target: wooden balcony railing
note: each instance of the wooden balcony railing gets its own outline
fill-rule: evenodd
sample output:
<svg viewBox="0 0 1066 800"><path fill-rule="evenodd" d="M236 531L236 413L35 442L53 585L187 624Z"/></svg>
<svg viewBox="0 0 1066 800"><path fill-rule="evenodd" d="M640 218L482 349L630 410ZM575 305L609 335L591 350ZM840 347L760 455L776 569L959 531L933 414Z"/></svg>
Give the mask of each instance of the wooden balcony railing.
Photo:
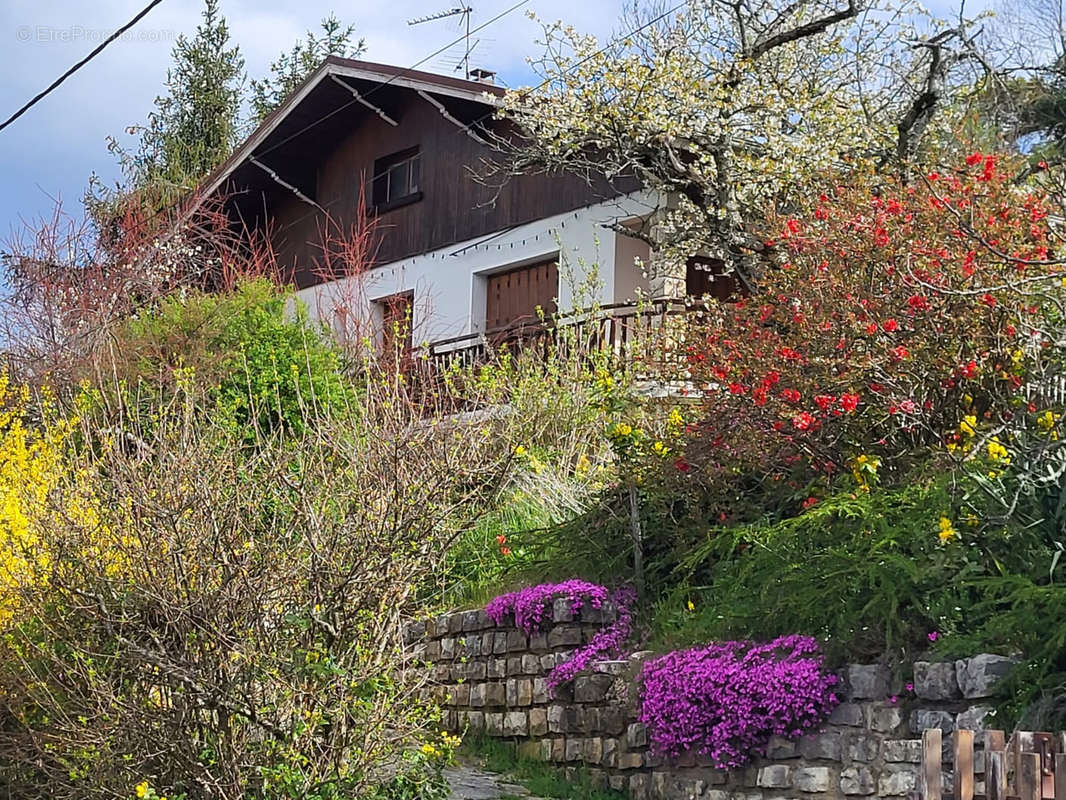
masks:
<svg viewBox="0 0 1066 800"><path fill-rule="evenodd" d="M433 371L448 369L455 364L466 367L488 362L505 350L512 353L542 350L552 347L562 350L572 348L585 353L605 353L614 361L627 364L642 362L650 365L673 359L667 337L661 336L669 318L702 310L702 306L690 306L678 301L658 301L639 304L614 304L576 311L542 321L536 320L506 327L432 342L424 347L423 354Z"/></svg>

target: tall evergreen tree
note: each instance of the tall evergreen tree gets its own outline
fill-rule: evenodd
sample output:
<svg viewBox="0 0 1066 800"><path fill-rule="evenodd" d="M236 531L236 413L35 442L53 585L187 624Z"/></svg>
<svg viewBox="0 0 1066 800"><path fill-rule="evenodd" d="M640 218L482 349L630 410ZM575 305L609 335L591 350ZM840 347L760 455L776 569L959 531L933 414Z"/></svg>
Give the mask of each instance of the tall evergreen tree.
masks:
<svg viewBox="0 0 1066 800"><path fill-rule="evenodd" d="M298 40L289 51L281 54L270 66L270 75L261 80L252 79L250 100L254 121L258 122L282 103L328 56L357 57L365 50L365 42L362 38L353 43L354 25L343 26L332 13L320 22L321 36L316 36L314 31L308 31L303 40Z"/></svg>
<svg viewBox="0 0 1066 800"><path fill-rule="evenodd" d="M167 93L157 98L147 126L143 129L140 149L133 164L133 182L137 188L149 187L161 190L165 196L186 192L229 155L236 143L244 77L244 61L236 44L231 46L229 28L219 9L219 0L206 0L201 22L192 39L180 35L173 50L173 65L167 74Z"/></svg>

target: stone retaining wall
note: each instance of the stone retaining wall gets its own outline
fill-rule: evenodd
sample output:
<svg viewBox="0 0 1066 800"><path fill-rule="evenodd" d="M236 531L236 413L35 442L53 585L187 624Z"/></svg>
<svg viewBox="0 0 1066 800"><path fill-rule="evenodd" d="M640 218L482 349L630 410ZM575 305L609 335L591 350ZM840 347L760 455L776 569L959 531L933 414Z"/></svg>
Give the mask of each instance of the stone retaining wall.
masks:
<svg viewBox="0 0 1066 800"><path fill-rule="evenodd" d="M925 728L981 730L992 686L1012 663L1004 657L987 655L946 663L915 662L912 693L895 684L890 670L882 665L848 665L842 673L841 702L824 726L796 741L773 740L765 757L737 770L716 770L708 759L691 754L668 762L648 748L648 733L638 720L636 678L647 653L638 653L623 661L602 661L551 698L546 685L546 675L613 617L613 610L584 608L575 619L566 600L555 604L552 623L541 633L529 636L512 625L495 625L483 611L458 612L411 625L406 634L417 658L430 664L433 698L443 706L447 728L515 740L522 755L554 763L567 770L582 766L596 778L638 800L780 800L798 798L837 800L875 796L891 798L913 795L918 790L921 753L920 731ZM945 769L946 789L950 789L950 769ZM981 752L976 755L978 774L982 768ZM951 755L946 744L945 764L950 765Z"/></svg>

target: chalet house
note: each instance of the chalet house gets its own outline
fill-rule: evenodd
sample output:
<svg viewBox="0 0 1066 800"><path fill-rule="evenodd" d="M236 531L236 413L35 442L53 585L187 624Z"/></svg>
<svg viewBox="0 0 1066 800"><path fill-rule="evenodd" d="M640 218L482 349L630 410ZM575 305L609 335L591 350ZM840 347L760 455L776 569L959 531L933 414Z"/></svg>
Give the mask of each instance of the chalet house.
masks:
<svg viewBox="0 0 1066 800"><path fill-rule="evenodd" d="M399 315L410 315L413 342L469 341L537 319L538 307L548 314L591 305L627 304L654 290L639 265L652 256L645 242L616 231L617 223L638 224L654 212L654 202L633 185L613 185L604 180L586 181L571 175L521 175L500 186L484 185L475 174L494 154L490 136L509 134L493 113L502 90L491 84L335 57L327 60L265 121L206 182L203 194L223 197L233 221L268 235L282 266L313 314L344 330L374 331L379 339ZM373 266L355 277L324 270L331 233L349 230L362 218L372 218L377 244Z"/></svg>

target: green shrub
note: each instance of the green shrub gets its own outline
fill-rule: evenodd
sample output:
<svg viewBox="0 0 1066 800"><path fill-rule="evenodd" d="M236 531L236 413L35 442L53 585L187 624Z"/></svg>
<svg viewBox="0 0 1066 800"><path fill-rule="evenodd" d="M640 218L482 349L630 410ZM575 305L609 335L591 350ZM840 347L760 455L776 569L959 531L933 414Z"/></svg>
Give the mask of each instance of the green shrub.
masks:
<svg viewBox="0 0 1066 800"><path fill-rule="evenodd" d="M710 526L660 582L653 620L653 647L676 647L739 637L761 639L795 633L819 636L834 661L879 659L895 652L898 664L924 651L934 658L953 658L988 652L1021 655L1023 664L1000 686L997 724L1010 725L1020 720L1044 729L1066 723L1066 629L1047 623L1066 615L1066 587L1055 584L1062 570L1054 525L1026 513L1042 503L1037 496L1006 521L993 519L985 510L996 502L959 473L932 478L919 478L900 489L838 490L797 516L775 521L734 526Z"/></svg>
<svg viewBox="0 0 1066 800"><path fill-rule="evenodd" d="M969 526L963 517L978 522L971 512L959 512L958 487L944 479L920 479L899 490L838 491L797 516L776 522L724 528L714 526L681 562L675 577L680 583L659 606L658 624L667 637L690 641L741 636L767 638L794 632L822 637L832 653L852 658L879 657L892 648L913 648L930 644L927 635L936 630L943 637L980 631L985 621L973 609L997 589L988 582L1004 576L1029 576L1049 551L1037 528ZM951 520L955 535L941 542L941 519Z"/></svg>
<svg viewBox="0 0 1066 800"><path fill-rule="evenodd" d="M266 433L277 431L301 435L307 432L309 420L353 404L353 393L341 376L344 367L340 353L328 336L310 322L306 309L289 294L263 280L243 283L230 293L193 293L165 298L156 308L128 322L117 331L116 372L130 388L144 385L170 393L183 373L191 369L205 385L212 387L211 397L219 413L233 425Z"/></svg>

